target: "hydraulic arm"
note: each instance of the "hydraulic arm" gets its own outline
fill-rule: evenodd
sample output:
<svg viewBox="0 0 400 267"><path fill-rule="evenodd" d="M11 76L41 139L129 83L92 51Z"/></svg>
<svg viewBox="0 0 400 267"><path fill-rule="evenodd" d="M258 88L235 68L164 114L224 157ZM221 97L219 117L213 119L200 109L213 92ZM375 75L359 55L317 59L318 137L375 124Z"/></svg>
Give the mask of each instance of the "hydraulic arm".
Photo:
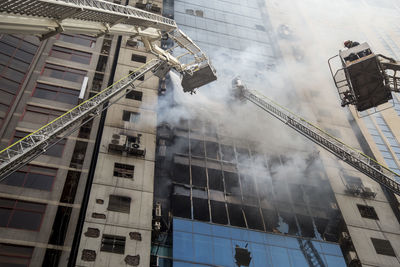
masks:
<svg viewBox="0 0 400 267"><path fill-rule="evenodd" d="M246 99L252 102L282 122L298 132L337 157L380 184L392 192L400 196L400 184L394 179L399 176L389 169L381 165L373 159L354 149L310 123L286 109L270 99L262 95L256 91L247 89L238 78L233 81L233 86L235 91L235 95L241 99Z"/></svg>

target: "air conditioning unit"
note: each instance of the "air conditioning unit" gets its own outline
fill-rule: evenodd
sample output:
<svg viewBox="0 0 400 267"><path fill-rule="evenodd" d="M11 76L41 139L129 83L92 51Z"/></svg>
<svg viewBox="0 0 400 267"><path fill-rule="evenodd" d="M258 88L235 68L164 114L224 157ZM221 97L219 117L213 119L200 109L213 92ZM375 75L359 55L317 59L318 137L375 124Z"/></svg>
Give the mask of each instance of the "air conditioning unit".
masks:
<svg viewBox="0 0 400 267"><path fill-rule="evenodd" d="M125 146L127 142L127 137L126 135L114 134L113 133L111 141L109 145L109 149L118 151L122 151L125 150Z"/></svg>
<svg viewBox="0 0 400 267"><path fill-rule="evenodd" d="M128 136L126 145L126 149L128 153L128 154L138 156L145 156L146 151L144 146L141 143L141 138L142 134L135 134L137 135L129 136Z"/></svg>
<svg viewBox="0 0 400 267"><path fill-rule="evenodd" d="M161 208L161 204L160 202L156 202L155 209L155 216L157 217L161 217L161 210L162 212Z"/></svg>
<svg viewBox="0 0 400 267"><path fill-rule="evenodd" d="M373 191L371 187L363 187L363 189L361 193L361 196L368 198L375 198L375 197L377 193Z"/></svg>

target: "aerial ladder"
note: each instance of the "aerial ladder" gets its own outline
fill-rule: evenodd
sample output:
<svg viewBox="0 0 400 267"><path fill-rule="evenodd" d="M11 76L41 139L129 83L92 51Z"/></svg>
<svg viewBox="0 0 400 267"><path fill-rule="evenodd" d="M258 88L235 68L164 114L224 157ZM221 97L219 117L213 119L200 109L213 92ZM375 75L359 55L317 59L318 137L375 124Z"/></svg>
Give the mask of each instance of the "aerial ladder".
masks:
<svg viewBox="0 0 400 267"><path fill-rule="evenodd" d="M146 74L151 72L160 78L166 75L169 70L173 69L182 75L182 86L184 91L193 93L195 89L217 79L215 70L204 52L186 35L178 28L174 20L136 8L129 6L124 6L101 0L0 0L0 33L37 35L42 40L63 32L73 34L88 34L98 36L106 34L126 35L144 42L147 51L157 56L155 58L92 97L37 130L14 143L0 152L0 181L19 168L23 166L43 153L61 139L67 136L81 125L99 114L111 104L110 100L130 88L134 87L134 82ZM174 46L166 50L161 49L158 45L159 40L168 38L173 40Z"/></svg>
<svg viewBox="0 0 400 267"><path fill-rule="evenodd" d="M235 78L232 83L235 97L241 100L247 100L253 103L279 120L318 145L337 157L372 179L392 192L400 197L400 184L395 180L400 176L361 152L354 149L344 143L338 139L332 136L321 129L295 114L279 104L258 92L254 90L250 90L243 84L239 78Z"/></svg>

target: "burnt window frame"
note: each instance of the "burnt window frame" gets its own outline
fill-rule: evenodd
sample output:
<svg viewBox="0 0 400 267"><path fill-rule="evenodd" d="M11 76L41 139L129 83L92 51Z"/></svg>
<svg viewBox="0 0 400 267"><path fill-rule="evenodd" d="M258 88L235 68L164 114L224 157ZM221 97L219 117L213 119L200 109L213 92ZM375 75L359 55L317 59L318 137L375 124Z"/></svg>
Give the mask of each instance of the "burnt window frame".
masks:
<svg viewBox="0 0 400 267"><path fill-rule="evenodd" d="M110 195L109 194L109 199L107 209L109 211L124 213L129 214L132 200L131 197L116 195L112 195L114 194ZM129 200L129 205L127 205L128 201L126 200Z"/></svg>
<svg viewBox="0 0 400 267"><path fill-rule="evenodd" d="M41 190L51 192L53 189L54 184L57 174L58 170L59 169L55 168L46 167L35 165L30 164L23 167L15 172L5 179L5 180L1 181L1 184L11 186L19 187L28 188L36 190ZM26 186L27 184L29 185L28 181L30 173L31 174L43 175L45 176L52 177L52 180L51 185L48 189L38 188L30 186ZM13 179L13 174L16 173L23 173L24 177L21 185L9 184L5 183L10 179ZM47 172L41 171L41 169L46 169L49 171ZM38 179L36 178L30 178L33 179Z"/></svg>
<svg viewBox="0 0 400 267"><path fill-rule="evenodd" d="M17 229L23 230L39 232L43 222L44 216L47 206L46 204L39 203L35 202L23 201L13 199L5 198L0 198L0 200L4 201L2 204L0 201L0 210L8 210L11 212L8 216L6 225L0 227L6 228ZM28 228L18 227L11 225L12 221L14 217L18 211L24 213L32 213L37 215L38 213L40 216L40 221L37 227L35 228ZM31 209L18 207L20 203L20 205L27 204L27 206L34 204L32 205L42 206L41 209ZM8 205L3 204L8 201L11 204L13 201L12 205ZM30 220L28 225L32 225Z"/></svg>
<svg viewBox="0 0 400 267"><path fill-rule="evenodd" d="M134 179L134 175L135 167L134 165L127 164L116 162L114 162L113 176L115 177L122 178L130 179ZM119 168L117 169L122 169L126 172L123 172L129 175L125 176L117 170L115 169ZM116 166L119 165L121 166ZM130 172L131 170L131 174ZM126 168L127 167L129 168ZM131 177L128 177L129 176Z"/></svg>
<svg viewBox="0 0 400 267"><path fill-rule="evenodd" d="M104 234L102 235L100 251L118 254L124 254L125 252L126 241L126 237L122 236L114 235ZM111 245L111 248L109 248L105 247L105 244L110 245Z"/></svg>

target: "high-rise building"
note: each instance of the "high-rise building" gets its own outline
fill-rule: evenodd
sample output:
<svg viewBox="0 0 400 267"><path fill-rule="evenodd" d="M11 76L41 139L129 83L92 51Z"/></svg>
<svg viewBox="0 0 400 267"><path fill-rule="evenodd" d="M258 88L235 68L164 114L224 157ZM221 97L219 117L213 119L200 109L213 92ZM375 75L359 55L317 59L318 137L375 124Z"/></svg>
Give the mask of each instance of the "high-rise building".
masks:
<svg viewBox="0 0 400 267"><path fill-rule="evenodd" d="M328 132L400 173L399 106L361 118L353 110L342 109L328 74L319 70L328 68L325 61L347 36L346 29L356 38L367 41L382 54L400 59L398 28L395 23L400 6L389 1L356 0L349 4L344 0L335 1L249 0L166 0L162 1L114 0L116 4L129 5L175 19L180 28L209 54L218 72L218 81L194 95L183 95L176 75L172 72L160 80L149 73L137 81L127 93L112 100L112 106L30 163L0 182L0 266L298 266L400 266L400 222L399 199L378 184L279 123L249 103L240 103L230 94L231 80L239 74L249 88L257 89L317 123ZM5 147L60 115L152 59L153 55L146 52L143 43L133 37L74 35L62 33L41 42L34 36L0 35L0 146ZM370 26L364 17L355 15L354 25L346 18L339 22L333 12L344 10L347 15L360 10L385 12L388 22ZM161 40L163 49L173 46L170 40ZM398 106L400 97L393 100Z"/></svg>

